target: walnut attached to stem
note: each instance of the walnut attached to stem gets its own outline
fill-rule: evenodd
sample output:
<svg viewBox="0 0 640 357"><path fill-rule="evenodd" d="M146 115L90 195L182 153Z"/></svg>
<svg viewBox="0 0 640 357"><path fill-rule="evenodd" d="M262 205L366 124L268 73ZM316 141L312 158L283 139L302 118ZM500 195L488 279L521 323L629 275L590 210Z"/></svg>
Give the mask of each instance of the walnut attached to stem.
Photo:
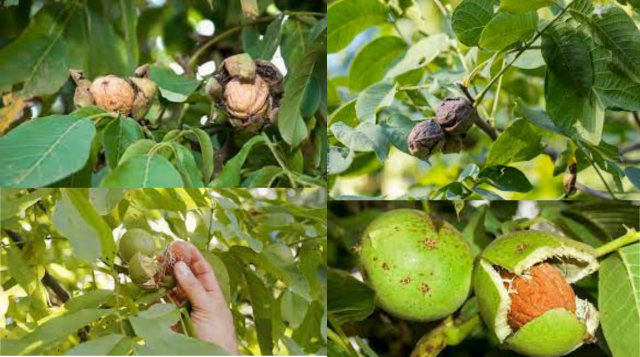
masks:
<svg viewBox="0 0 640 357"><path fill-rule="evenodd" d="M261 131L265 126L276 122L279 105L284 90L283 83L283 77L279 70L274 65L267 61L261 60L254 61L248 54L238 54L223 61L220 72L208 81L205 89L217 105L228 114L230 123L236 128L253 133Z"/></svg>
<svg viewBox="0 0 640 357"><path fill-rule="evenodd" d="M112 75L103 76L97 78L92 82L85 78L82 71L76 70L71 70L70 73L77 86L74 95L74 103L77 108L95 105L99 106L110 112L117 113L126 116L130 116L138 120L142 119L149 109L157 91L157 86L153 81L149 79L149 68L147 64L137 68L134 77L129 77L128 80Z"/></svg>
<svg viewBox="0 0 640 357"><path fill-rule="evenodd" d="M442 148L445 143L445 134L439 124L433 120L426 120L415 125L408 137L408 147L411 154L423 160L427 160L431 155Z"/></svg>

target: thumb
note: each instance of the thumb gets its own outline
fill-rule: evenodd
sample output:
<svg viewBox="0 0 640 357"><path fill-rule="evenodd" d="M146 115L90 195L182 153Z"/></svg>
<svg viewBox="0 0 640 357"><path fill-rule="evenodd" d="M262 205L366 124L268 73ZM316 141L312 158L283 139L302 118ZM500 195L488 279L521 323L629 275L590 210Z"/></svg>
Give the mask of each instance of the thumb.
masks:
<svg viewBox="0 0 640 357"><path fill-rule="evenodd" d="M174 273L178 281L179 286L184 292L195 308L198 307L202 308L206 306L208 301L207 294L197 278L194 275L186 264L182 261L178 261L174 267Z"/></svg>

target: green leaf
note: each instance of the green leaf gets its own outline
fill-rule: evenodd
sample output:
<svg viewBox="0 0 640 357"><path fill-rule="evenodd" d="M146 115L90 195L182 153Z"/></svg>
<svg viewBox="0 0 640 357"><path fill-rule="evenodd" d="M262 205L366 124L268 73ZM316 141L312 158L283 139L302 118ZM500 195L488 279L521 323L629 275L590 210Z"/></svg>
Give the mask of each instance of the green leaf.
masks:
<svg viewBox="0 0 640 357"><path fill-rule="evenodd" d="M640 111L640 84L635 82L629 78L613 70L614 66L611 52L605 48L599 47L594 47L591 52L594 70L595 81L593 87L598 97L606 108L611 109L630 111Z"/></svg>
<svg viewBox="0 0 640 357"><path fill-rule="evenodd" d="M109 299L115 297L115 292L111 290L101 289L93 290L77 296L70 299L64 303L64 308L69 311L77 311L85 309L94 308L98 308L102 305L106 303Z"/></svg>
<svg viewBox="0 0 640 357"><path fill-rule="evenodd" d="M128 355L128 353L131 349L131 345L135 342L128 337L120 334L111 334L90 340L77 345L66 352L65 355L70 356L96 356L100 355L104 356L111 355Z"/></svg>
<svg viewBox="0 0 640 357"><path fill-rule="evenodd" d="M103 179L100 185L102 187L140 188L155 187L183 187L184 184L180 175L174 166L166 159L158 154L150 156L137 156L129 159L123 162Z"/></svg>
<svg viewBox="0 0 640 357"><path fill-rule="evenodd" d="M132 158L139 156L147 155L156 145L154 141L147 139L142 139L144 140L139 140L135 142L128 147L123 155L120 159L119 164L120 165Z"/></svg>
<svg viewBox="0 0 640 357"><path fill-rule="evenodd" d="M212 181L210 186L224 188L240 187L240 171L251 149L257 144L264 143L265 139L263 136L255 136L244 144L239 153L231 159L226 162L219 176Z"/></svg>
<svg viewBox="0 0 640 357"><path fill-rule="evenodd" d="M585 33L564 22L556 21L542 34L541 51L543 56L550 70L569 87L574 89L583 95L589 95L594 78L593 69L590 54L590 46L589 39Z"/></svg>
<svg viewBox="0 0 640 357"><path fill-rule="evenodd" d="M526 12L536 10L540 8L549 6L554 5L554 2L549 0L530 0L526 1L516 0L500 0L500 10L502 10L516 14L522 14Z"/></svg>
<svg viewBox="0 0 640 357"><path fill-rule="evenodd" d="M574 0L571 4L571 6L567 12L577 21L583 24L591 26L592 24L592 16L591 16L594 11L594 6L593 8L592 0Z"/></svg>
<svg viewBox="0 0 640 357"><path fill-rule="evenodd" d="M62 35L64 31L63 22L57 20L56 16L70 16L66 14L55 14L47 11L47 6L38 12L29 25L22 33L19 38L11 42L0 50L0 88L17 84L23 83L22 90L20 96L24 98L29 98L39 95L56 93L68 79L69 48Z"/></svg>
<svg viewBox="0 0 640 357"><path fill-rule="evenodd" d="M98 319L114 312L110 309L86 309L75 312L67 313L53 318L47 321L28 334L17 340L3 339L3 354L11 355L28 354L37 349L55 342L59 340L64 339L75 333L80 329Z"/></svg>
<svg viewBox="0 0 640 357"><path fill-rule="evenodd" d="M374 291L365 284L349 275L348 273L335 269L329 269L328 274L328 289L331 293L328 298L327 303L327 307L329 312L339 325L348 322L362 321L374 312L375 306L374 300L375 296Z"/></svg>
<svg viewBox="0 0 640 357"><path fill-rule="evenodd" d="M248 26L243 29L242 34L242 42L246 53L250 54L253 59L258 59L271 60L280 44L281 37L282 33L283 17L278 17L268 25L264 37L260 34L256 27L252 27Z"/></svg>
<svg viewBox="0 0 640 357"><path fill-rule="evenodd" d="M445 34L437 34L425 38L410 47L400 62L393 66L391 70L387 73L386 78L393 78L410 71L425 67L439 55L450 47L450 44L448 38Z"/></svg>
<svg viewBox="0 0 640 357"><path fill-rule="evenodd" d="M532 11L522 14L511 14L502 12L497 14L487 25L482 32L479 42L480 47L493 51L499 51L517 42L523 42L529 39L537 29L538 17L536 11Z"/></svg>
<svg viewBox="0 0 640 357"><path fill-rule="evenodd" d="M360 91L370 86L383 79L386 73L391 67L407 49L407 45L400 37L394 36L382 36L366 44L356 55L350 66L349 73L349 88L354 92Z"/></svg>
<svg viewBox="0 0 640 357"><path fill-rule="evenodd" d="M387 138L393 146L407 154L410 154L407 141L410 133L416 123L407 117L400 113L393 113L384 121L379 124L381 126Z"/></svg>
<svg viewBox="0 0 640 357"><path fill-rule="evenodd" d="M333 146L329 146L328 159L328 165L327 172L329 175L333 175L341 173L347 170L351 165L353 161L354 157L354 152L348 148Z"/></svg>
<svg viewBox="0 0 640 357"><path fill-rule="evenodd" d="M597 38L604 44L606 48L612 51L614 63L623 71L636 82L640 82L640 45L640 32L633 20L624 10L616 6L609 6L601 10L596 14L592 15L593 21L593 30Z"/></svg>
<svg viewBox="0 0 640 357"><path fill-rule="evenodd" d="M239 246L233 246L229 252L247 263L250 263L263 270L274 277L282 281L290 290L306 300L310 302L311 298L309 284L305 277L301 272L298 266L292 261L284 259L279 255L265 249L259 253L249 247Z"/></svg>
<svg viewBox="0 0 640 357"><path fill-rule="evenodd" d="M294 329L300 326L304 320L306 314L309 306L307 301L296 294L286 290L283 294L281 300L281 307L282 319L287 322Z"/></svg>
<svg viewBox="0 0 640 357"><path fill-rule="evenodd" d="M389 145L387 139L381 127L377 125L369 123L362 123L355 128L352 128L341 122L338 122L330 128L337 140L349 148L355 151L368 152L375 152L380 162L386 161Z"/></svg>
<svg viewBox="0 0 640 357"><path fill-rule="evenodd" d="M571 88L566 86L554 73L548 71L547 74L545 89L546 109L555 126L559 127L565 132L574 132L582 139L597 146L600 141L604 124L604 109L596 94L592 92L586 96L582 96Z"/></svg>
<svg viewBox="0 0 640 357"><path fill-rule="evenodd" d="M625 169L625 174L631 183L633 183L636 188L640 190L640 168L633 167L629 167Z"/></svg>
<svg viewBox="0 0 640 357"><path fill-rule="evenodd" d="M207 185L211 179L214 169L214 158L213 147L210 136L206 132L201 129L197 128L192 128L191 130L197 138L199 142L202 156L202 162L203 164L201 168L202 174L204 180L204 184Z"/></svg>
<svg viewBox="0 0 640 357"><path fill-rule="evenodd" d="M533 188L531 184L523 173L519 170L515 168L501 165L497 165L484 168L477 177L481 180L487 180L489 184L503 191L528 192Z"/></svg>
<svg viewBox="0 0 640 357"><path fill-rule="evenodd" d="M227 355L229 354L217 345L187 336L187 335L175 332L170 329L172 325L178 322L180 313L174 304L154 304L148 310L140 312L137 316L132 316L128 318L137 336L141 337L146 341L145 345L134 344L135 354L142 355Z"/></svg>
<svg viewBox="0 0 640 357"><path fill-rule="evenodd" d="M189 96L197 89L200 84L199 81L190 79L184 76L177 75L174 71L168 68L157 66L159 65L150 65L150 77L158 86L161 96L171 102L180 103L185 102Z"/></svg>
<svg viewBox="0 0 640 357"><path fill-rule="evenodd" d="M6 188L0 197L0 221L7 220L25 210L45 197L55 192L55 189L49 188L45 188L41 189L36 189L26 195L24 195L14 198L12 198L4 193L10 190Z"/></svg>
<svg viewBox="0 0 640 357"><path fill-rule="evenodd" d="M536 125L547 130L572 138L576 137L577 135L572 127L570 128L557 127L553 121L549 117L545 111L528 107L522 100L520 97L516 101L516 107L514 108L514 112L522 114L524 118Z"/></svg>
<svg viewBox="0 0 640 357"><path fill-rule="evenodd" d="M54 115L47 117L31 120L19 126L0 139L0 187L40 187L50 184L66 177L81 169L89 158L92 140L95 134L94 124L88 119L79 119L74 116Z"/></svg>
<svg viewBox="0 0 640 357"><path fill-rule="evenodd" d="M608 345L614 356L633 356L640 348L640 341L637 337L640 333L640 303L638 299L640 295L640 273L638 269L640 265L640 242L625 247L611 254L600 263L598 293L598 305L602 329Z"/></svg>
<svg viewBox="0 0 640 357"><path fill-rule="evenodd" d="M135 120L128 118L118 118L108 124L103 133L102 137L106 160L111 170L115 169L127 148L135 142L143 138L142 132L139 126Z"/></svg>
<svg viewBox="0 0 640 357"><path fill-rule="evenodd" d="M85 65L88 73L84 73L90 78L93 78L102 75L112 74L123 77L133 74L135 63L132 56L129 52L126 44L122 38L117 34L112 25L106 17L89 10L81 12L82 16L87 16L86 22L89 27L84 41L83 45L89 47L88 54Z"/></svg>
<svg viewBox="0 0 640 357"><path fill-rule="evenodd" d="M388 83L379 83L371 86L364 90L358 97L355 108L357 116L360 122L376 123L376 115L379 110L392 104L396 93L396 85Z"/></svg>
<svg viewBox="0 0 640 357"><path fill-rule="evenodd" d="M517 119L511 123L492 145L488 154L485 165L487 166L500 165L505 165L512 162L527 161L532 159L539 155L544 148L542 144L542 139L543 133L541 129L524 119Z"/></svg>
<svg viewBox="0 0 640 357"><path fill-rule="evenodd" d="M128 54L131 58L133 63L136 64L139 62L139 51L137 31L136 30L138 22L138 17L136 5L135 1L121 1L116 5L119 7L121 19L120 18L124 39L123 37L124 42L127 46Z"/></svg>
<svg viewBox="0 0 640 357"><path fill-rule="evenodd" d="M307 86L312 76L317 57L320 55L320 50L317 46L313 46L291 70L287 80L284 97L282 100L277 122L280 133L285 141L293 147L297 147L308 135L307 127L301 114L300 108L303 101Z"/></svg>
<svg viewBox="0 0 640 357"><path fill-rule="evenodd" d="M493 9L496 0L465 0L457 6L452 15L451 26L460 42L470 47L478 45L482 31L494 16Z"/></svg>
<svg viewBox="0 0 640 357"><path fill-rule="evenodd" d="M271 293L267 288L265 283L257 274L247 267L243 270L249 290L252 306L254 322L256 327L258 342L262 355L272 355L274 345L272 337L273 323L274 319L273 312L273 307L274 301Z"/></svg>
<svg viewBox="0 0 640 357"><path fill-rule="evenodd" d="M335 53L345 48L361 32L369 27L387 22L387 14L382 4L375 0L341 0L333 3L328 9L328 40L327 49L329 53Z"/></svg>
<svg viewBox="0 0 640 357"><path fill-rule="evenodd" d="M342 122L349 126L357 126L358 122L355 108L357 99L354 99L344 104L333 112L329 118L328 123L329 128L335 123Z"/></svg>
<svg viewBox="0 0 640 357"><path fill-rule="evenodd" d="M241 187L247 187L260 188L271 187L276 179L281 176L284 172L280 167L276 166L265 166L256 171L253 172L242 182Z"/></svg>
<svg viewBox="0 0 640 357"><path fill-rule="evenodd" d="M175 165L179 172L184 183L184 187L191 187L201 188L205 186L199 173L199 170L194 157L190 149L176 142L172 142L171 145L175 153Z"/></svg>
<svg viewBox="0 0 640 357"><path fill-rule="evenodd" d="M315 75L311 75L305 89L304 95L302 101L300 105L300 109L302 117L311 117L317 112L320 107L322 96L321 92L325 89L320 87L320 81Z"/></svg>
<svg viewBox="0 0 640 357"><path fill-rule="evenodd" d="M52 222L58 231L68 238L74 251L75 256L88 261L93 261L100 257L104 258L109 267L113 265L116 252L116 248L111 229L94 208L89 201L88 197L81 190L73 189L61 189L61 199L57 202L55 211L52 216Z"/></svg>

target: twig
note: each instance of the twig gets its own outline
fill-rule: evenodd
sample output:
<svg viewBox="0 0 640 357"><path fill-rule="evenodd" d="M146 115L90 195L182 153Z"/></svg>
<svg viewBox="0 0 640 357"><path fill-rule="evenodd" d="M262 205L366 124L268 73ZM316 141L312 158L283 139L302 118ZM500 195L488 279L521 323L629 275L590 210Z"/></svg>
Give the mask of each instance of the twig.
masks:
<svg viewBox="0 0 640 357"><path fill-rule="evenodd" d="M564 15L573 4L577 3L577 1L573 1L565 7L540 31L516 53L513 59L504 67L501 70L496 76L494 76L484 89L475 97L476 105L481 102L483 98L491 87L515 62L536 40L553 24L562 16Z"/></svg>
<svg viewBox="0 0 640 357"><path fill-rule="evenodd" d="M481 118L479 114L475 116L475 124L487 134L493 141L497 140L498 136L498 135L493 127L487 122Z"/></svg>
<svg viewBox="0 0 640 357"><path fill-rule="evenodd" d="M611 241L606 244L601 246L596 249L597 257L601 257L608 254L613 252L627 245L640 241L640 234L634 229L629 229L626 234Z"/></svg>
<svg viewBox="0 0 640 357"><path fill-rule="evenodd" d="M189 67L193 68L197 64L197 60L211 47L217 43L231 36L245 27L254 25L259 23L271 21L280 15L274 16L269 16L258 18L250 22L239 25L231 28L227 30L212 38L206 43L196 51L189 61Z"/></svg>
<svg viewBox="0 0 640 357"><path fill-rule="evenodd" d="M593 196L602 200L615 200L615 197L613 197L607 193L589 187L579 183L576 183L575 186L576 189L585 193Z"/></svg>
<svg viewBox="0 0 640 357"><path fill-rule="evenodd" d="M473 105L475 101L474 97L472 96L468 90L468 87L464 85L460 82L456 82L456 86L461 90L470 102Z"/></svg>
<svg viewBox="0 0 640 357"><path fill-rule="evenodd" d="M632 117L633 115L634 119L638 126L640 126L640 117L638 113L636 112L632 112Z"/></svg>
<svg viewBox="0 0 640 357"><path fill-rule="evenodd" d="M622 147L619 149L619 153L622 155L636 150L640 150L640 141L638 142L632 143Z"/></svg>
<svg viewBox="0 0 640 357"><path fill-rule="evenodd" d="M598 175L605 186L609 194L612 198L613 199L617 199L613 193L607 182L604 178L602 174L596 164L589 156L589 154L585 148L581 145L579 141L577 141L578 146L585 156L585 157L590 164L595 170Z"/></svg>
<svg viewBox="0 0 640 357"><path fill-rule="evenodd" d="M41 280L43 284L51 289L57 296L60 301L65 302L70 298L68 293L48 272L45 267L45 272L43 277ZM4 230L11 240L13 240L16 245L19 249L22 249L25 243L21 236L17 233L9 230Z"/></svg>
<svg viewBox="0 0 640 357"><path fill-rule="evenodd" d="M268 136L264 131L262 134L266 141L266 144L272 153L283 170L286 176L288 177L293 189L297 188L296 182L291 172L280 156L276 149L275 145L272 143Z"/></svg>

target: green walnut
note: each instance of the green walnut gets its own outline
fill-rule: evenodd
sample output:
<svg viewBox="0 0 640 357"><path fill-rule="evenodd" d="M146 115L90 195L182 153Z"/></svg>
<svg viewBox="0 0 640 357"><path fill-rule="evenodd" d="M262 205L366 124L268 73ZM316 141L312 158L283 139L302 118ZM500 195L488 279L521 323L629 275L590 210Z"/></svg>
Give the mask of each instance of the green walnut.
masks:
<svg viewBox="0 0 640 357"><path fill-rule="evenodd" d="M133 255L129 263L129 276L133 282L146 289L157 289L157 283L154 277L160 269L160 266L155 259L144 255L139 252Z"/></svg>
<svg viewBox="0 0 640 357"><path fill-rule="evenodd" d="M598 312L592 304L576 296L570 285L599 269L594 248L579 242L544 232L530 231L523 231L508 234L495 240L485 248L476 264L474 272L474 288L482 319L504 347L527 356L540 357L564 356L587 342L593 342L595 332L599 324Z"/></svg>
<svg viewBox="0 0 640 357"><path fill-rule="evenodd" d="M150 257L155 256L156 250L155 243L151 235L143 229L130 229L121 238L119 242L119 254L123 261L128 262L136 253L140 253L145 256Z"/></svg>
<svg viewBox="0 0 640 357"><path fill-rule="evenodd" d="M473 264L473 257L470 248L458 230L448 223L436 219L421 211L410 209L398 209L386 213L376 218L366 229L362 237L360 250L361 260L366 278L375 291L378 305L391 314L404 319L420 321L433 321L447 316L457 310L469 296L471 288Z"/></svg>

